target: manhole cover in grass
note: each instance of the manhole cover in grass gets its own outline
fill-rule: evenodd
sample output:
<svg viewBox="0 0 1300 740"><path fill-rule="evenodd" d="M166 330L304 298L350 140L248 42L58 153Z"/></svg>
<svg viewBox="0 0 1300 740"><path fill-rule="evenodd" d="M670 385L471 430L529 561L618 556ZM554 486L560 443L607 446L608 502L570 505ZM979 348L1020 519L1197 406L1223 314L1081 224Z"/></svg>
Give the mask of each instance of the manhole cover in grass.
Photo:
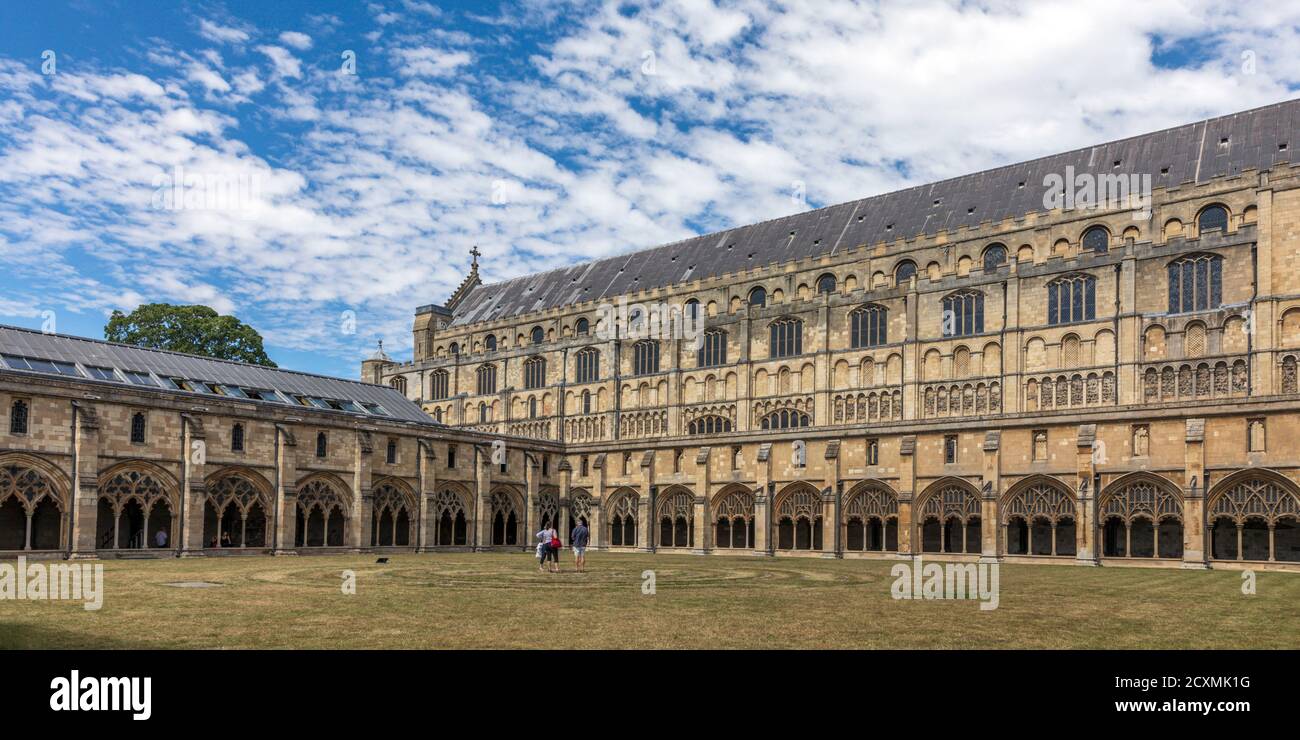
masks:
<svg viewBox="0 0 1300 740"><path fill-rule="evenodd" d="M199 581L181 581L179 582L173 582L163 583L162 585L171 587L184 588L208 588L219 587L224 584L211 582Z"/></svg>

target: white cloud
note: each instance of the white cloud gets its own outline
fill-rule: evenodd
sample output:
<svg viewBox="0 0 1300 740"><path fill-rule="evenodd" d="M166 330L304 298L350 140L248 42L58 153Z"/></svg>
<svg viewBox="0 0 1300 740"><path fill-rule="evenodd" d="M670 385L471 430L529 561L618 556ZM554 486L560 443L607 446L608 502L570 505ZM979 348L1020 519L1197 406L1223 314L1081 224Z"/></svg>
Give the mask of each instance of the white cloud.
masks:
<svg viewBox="0 0 1300 740"><path fill-rule="evenodd" d="M209 40L217 43L234 44L240 44L250 40L250 34L238 28L222 25L206 19L199 19L199 34Z"/></svg>
<svg viewBox="0 0 1300 740"><path fill-rule="evenodd" d="M284 44L300 51L304 51L310 49L313 44L312 38L308 35L304 33L293 31L285 31L279 35L279 40Z"/></svg>
<svg viewBox="0 0 1300 740"><path fill-rule="evenodd" d="M291 78L301 77L301 62L285 48L271 45L263 45L256 48L271 60L276 75L280 77Z"/></svg>

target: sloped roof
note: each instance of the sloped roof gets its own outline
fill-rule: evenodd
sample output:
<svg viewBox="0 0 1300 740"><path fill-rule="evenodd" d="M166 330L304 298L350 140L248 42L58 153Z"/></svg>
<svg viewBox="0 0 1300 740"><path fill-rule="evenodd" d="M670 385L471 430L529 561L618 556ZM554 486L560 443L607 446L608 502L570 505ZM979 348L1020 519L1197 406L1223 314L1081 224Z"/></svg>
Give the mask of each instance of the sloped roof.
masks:
<svg viewBox="0 0 1300 740"><path fill-rule="evenodd" d="M183 394L197 398L226 398L230 397L167 388L166 384L145 386L130 382L124 373L151 373L160 381L168 377L248 389L278 391L288 403L238 398L256 403L308 411L331 411L295 404L293 397L299 395L323 400L346 401L364 408L366 404L379 405L388 415L365 411L332 411L370 420L393 420L436 426L435 421L395 389L361 382L168 351L156 350L73 336L43 333L24 328L0 325L0 354L80 365L72 376L80 380ZM116 369L123 374L119 380L103 380L96 377L90 367ZM0 371L36 372L14 368L6 357L0 364Z"/></svg>
<svg viewBox="0 0 1300 740"><path fill-rule="evenodd" d="M859 245L908 238L1017 217L1043 209L1044 176L1054 173L1064 176L1067 167L1091 175L1150 174L1153 188L1203 182L1253 169L1263 170L1292 161L1292 151L1300 145L1300 100L1294 100L880 195L691 238L645 250L476 287L454 306L453 326L506 318L584 301L608 299L623 294L733 273L767 264L830 255Z"/></svg>

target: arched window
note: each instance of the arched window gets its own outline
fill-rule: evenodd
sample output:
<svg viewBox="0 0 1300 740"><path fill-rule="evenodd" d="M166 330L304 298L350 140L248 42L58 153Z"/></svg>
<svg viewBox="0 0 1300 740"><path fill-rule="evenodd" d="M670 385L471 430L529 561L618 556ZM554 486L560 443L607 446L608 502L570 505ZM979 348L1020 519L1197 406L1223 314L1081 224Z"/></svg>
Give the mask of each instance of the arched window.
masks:
<svg viewBox="0 0 1300 740"><path fill-rule="evenodd" d="M488 364L480 367L476 370L477 392L480 396L496 392L496 385L497 381L495 365Z"/></svg>
<svg viewBox="0 0 1300 740"><path fill-rule="evenodd" d="M1222 302L1222 259L1219 255L1201 254L1185 256L1168 264L1168 282L1169 312L1174 313L1218 309Z"/></svg>
<svg viewBox="0 0 1300 740"><path fill-rule="evenodd" d="M480 402L479 407L479 417L480 423L487 423L490 419L488 405L484 402Z"/></svg>
<svg viewBox="0 0 1300 740"><path fill-rule="evenodd" d="M771 322L770 327L769 356L773 359L798 355L802 353L802 337L803 321L793 318L784 318Z"/></svg>
<svg viewBox="0 0 1300 740"><path fill-rule="evenodd" d="M242 424L237 423L232 426L231 439L231 450L235 452L242 452L245 448L245 430Z"/></svg>
<svg viewBox="0 0 1300 740"><path fill-rule="evenodd" d="M576 383L582 383L595 382L599 376L599 352L594 348L589 347L578 351L575 358L576 368Z"/></svg>
<svg viewBox="0 0 1300 740"><path fill-rule="evenodd" d="M1007 251L1005 246L999 243L995 243L987 247L983 254L983 269L985 273L993 273L1006 264L1007 260Z"/></svg>
<svg viewBox="0 0 1300 740"><path fill-rule="evenodd" d="M321 458L326 458L328 451L328 439L325 432L319 432L316 439L316 457Z"/></svg>
<svg viewBox="0 0 1300 740"><path fill-rule="evenodd" d="M589 321L585 318L579 318L575 325L575 336L586 336L589 332Z"/></svg>
<svg viewBox="0 0 1300 740"><path fill-rule="evenodd" d="M386 463L391 465L397 463L397 442L393 439L388 439L386 447Z"/></svg>
<svg viewBox="0 0 1300 740"><path fill-rule="evenodd" d="M806 413L793 409L782 409L772 412L762 419L760 425L763 430L771 430L806 427L810 425L810 418Z"/></svg>
<svg viewBox="0 0 1300 740"><path fill-rule="evenodd" d="M850 312L851 328L851 348L862 348L878 346L887 343L887 310L882 306L873 304L859 307Z"/></svg>
<svg viewBox="0 0 1300 740"><path fill-rule="evenodd" d="M731 431L731 424L729 420L723 417L713 415L709 415L689 422L688 427L688 433L692 435L710 435L714 434L727 433Z"/></svg>
<svg viewBox="0 0 1300 740"><path fill-rule="evenodd" d="M443 423L443 413L441 407L437 407L434 411L434 418L437 423Z"/></svg>
<svg viewBox="0 0 1300 740"><path fill-rule="evenodd" d="M1220 205L1215 204L1205 208L1200 213L1198 217L1198 229L1199 233L1203 234L1207 231L1213 230L1226 231L1228 223L1228 213L1227 209Z"/></svg>
<svg viewBox="0 0 1300 740"><path fill-rule="evenodd" d="M531 357L524 361L524 385L525 389L535 389L543 387L545 383L546 362L544 358L538 357Z"/></svg>
<svg viewBox="0 0 1300 740"><path fill-rule="evenodd" d="M591 404L591 392L584 390L582 394L582 412L584 415L592 413Z"/></svg>
<svg viewBox="0 0 1300 740"><path fill-rule="evenodd" d="M914 262L909 260L905 260L896 265L894 272L894 282L896 286L908 284L917 272L917 268Z"/></svg>
<svg viewBox="0 0 1300 740"><path fill-rule="evenodd" d="M750 292L748 298L749 305L753 306L762 307L766 305L766 292L764 288L760 287L755 287Z"/></svg>
<svg viewBox="0 0 1300 740"><path fill-rule="evenodd" d="M1081 238L1081 246L1083 250L1100 254L1108 252L1110 237L1110 232L1103 226L1097 225L1091 227L1084 232Z"/></svg>
<svg viewBox="0 0 1300 740"><path fill-rule="evenodd" d="M405 376L396 376L389 381L389 386L404 395L406 394L407 384Z"/></svg>
<svg viewBox="0 0 1300 740"><path fill-rule="evenodd" d="M545 337L544 330L539 326L534 326L530 333L530 339L533 344L539 344L543 342Z"/></svg>
<svg viewBox="0 0 1300 740"><path fill-rule="evenodd" d="M818 294L825 294L834 293L836 289L836 279L834 275L830 274L825 274L818 278L817 285L817 290Z"/></svg>
<svg viewBox="0 0 1300 740"><path fill-rule="evenodd" d="M965 291L949 295L943 299L943 337L967 336L984 332L984 298L982 293L975 291Z"/></svg>
<svg viewBox="0 0 1300 740"><path fill-rule="evenodd" d="M20 435L28 433L28 420L29 416L27 403L22 400L15 400L11 406L10 423L10 434Z"/></svg>
<svg viewBox="0 0 1300 740"><path fill-rule="evenodd" d="M529 397L529 419L535 419L538 415L538 399L535 397Z"/></svg>
<svg viewBox="0 0 1300 740"><path fill-rule="evenodd" d="M693 320L699 317L699 302L695 299L689 299L684 305L684 316L685 316Z"/></svg>
<svg viewBox="0 0 1300 740"><path fill-rule="evenodd" d="M452 356L459 356L460 352L460 345L456 342L452 342L449 347L449 351Z"/></svg>
<svg viewBox="0 0 1300 740"><path fill-rule="evenodd" d="M697 353L697 367L712 367L727 364L727 333L723 330L709 330L702 336L702 343Z"/></svg>
<svg viewBox="0 0 1300 740"><path fill-rule="evenodd" d="M485 339L485 350L489 352L497 350L497 338L492 335L488 335Z"/></svg>
<svg viewBox="0 0 1300 740"><path fill-rule="evenodd" d="M652 340L643 340L633 345L633 375L645 375L659 372L659 357L660 351L659 342Z"/></svg>
<svg viewBox="0 0 1300 740"><path fill-rule="evenodd" d="M131 425L131 442L137 444L144 444L146 440L146 421L144 413L138 412L133 415Z"/></svg>
<svg viewBox="0 0 1300 740"><path fill-rule="evenodd" d="M449 374L444 370L440 369L433 372L431 379L431 383L430 396L431 400L443 400L447 398L449 394Z"/></svg>
<svg viewBox="0 0 1300 740"><path fill-rule="evenodd" d="M1060 278L1048 283L1048 325L1056 325L1095 319L1095 278L1087 275L1075 275Z"/></svg>

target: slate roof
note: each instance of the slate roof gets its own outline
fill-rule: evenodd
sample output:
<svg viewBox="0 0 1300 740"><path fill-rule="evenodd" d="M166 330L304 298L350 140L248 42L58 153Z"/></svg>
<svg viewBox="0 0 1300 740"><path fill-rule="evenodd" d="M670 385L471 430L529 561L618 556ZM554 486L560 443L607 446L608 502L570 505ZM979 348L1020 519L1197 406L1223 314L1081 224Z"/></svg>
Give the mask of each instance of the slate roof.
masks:
<svg viewBox="0 0 1300 740"><path fill-rule="evenodd" d="M466 325L705 278L715 277L773 263L829 255L860 245L916 237L1043 210L1043 178L1052 172L1063 176L1068 165L1080 174L1150 174L1153 188L1195 183L1292 162L1292 153L1300 144L1300 100L1294 100L893 192L704 235L632 253L476 287L455 306L452 325Z"/></svg>
<svg viewBox="0 0 1300 740"><path fill-rule="evenodd" d="M347 414L370 420L393 420L428 425L438 424L396 389L361 382L255 365L58 334L47 334L24 328L0 325L0 370L47 375L69 375L79 380L182 394L196 398L226 398L230 397L171 388L165 379L174 378L262 391L274 390L284 397L285 403L235 397L239 400L297 410ZM64 363L64 372L16 369L11 356ZM358 407L356 411L303 406L295 402L294 395L339 402L350 402ZM151 374L152 385L142 385L129 380L127 372ZM91 368L112 368L118 371L114 380L99 379ZM366 405L378 405L387 415L366 409ZM69 372L68 364L79 366Z"/></svg>

